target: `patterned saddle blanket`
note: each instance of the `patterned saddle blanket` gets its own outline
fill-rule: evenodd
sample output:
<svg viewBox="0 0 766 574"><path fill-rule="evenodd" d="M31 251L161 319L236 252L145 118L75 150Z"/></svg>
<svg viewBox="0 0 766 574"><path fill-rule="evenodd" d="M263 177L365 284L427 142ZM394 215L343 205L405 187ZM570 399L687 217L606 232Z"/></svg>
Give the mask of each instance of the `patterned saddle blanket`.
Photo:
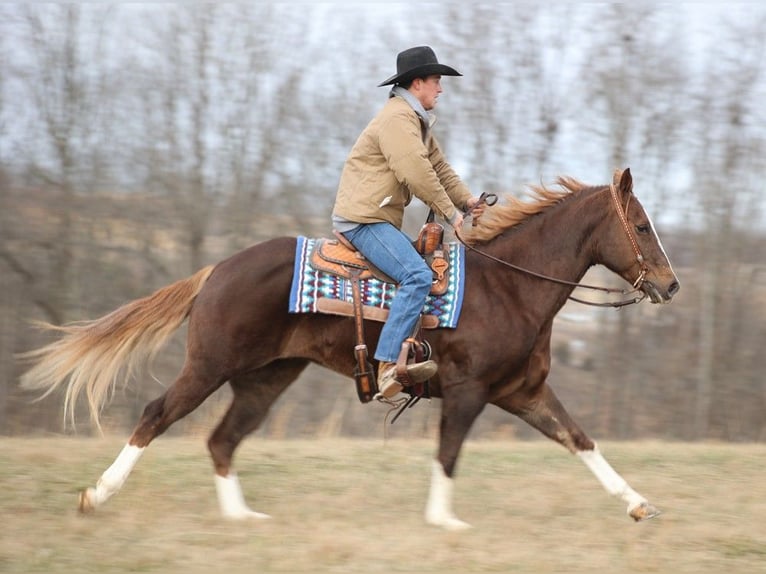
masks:
<svg viewBox="0 0 766 574"><path fill-rule="evenodd" d="M289 313L326 313L353 316L353 300L351 278L321 269L312 264L312 254L317 244L326 240L299 236L297 240L293 276L289 302ZM448 258L449 267L445 272L445 286L437 291L441 294L429 294L423 310L423 328L456 328L462 305L465 280L464 258L465 248L461 243L449 243L445 253ZM397 288L393 282L365 272L360 281L364 318L374 320L385 321Z"/></svg>

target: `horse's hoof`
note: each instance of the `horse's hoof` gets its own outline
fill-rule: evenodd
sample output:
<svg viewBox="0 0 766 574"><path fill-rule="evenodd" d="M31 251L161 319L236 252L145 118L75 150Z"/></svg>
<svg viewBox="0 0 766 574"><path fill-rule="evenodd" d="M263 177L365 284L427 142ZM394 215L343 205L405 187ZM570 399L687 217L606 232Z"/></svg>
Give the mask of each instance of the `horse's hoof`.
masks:
<svg viewBox="0 0 766 574"><path fill-rule="evenodd" d="M273 518L270 515L253 511L248 509L244 511L233 513L229 513L224 515L225 518L231 520L249 520L253 519L258 520L265 520Z"/></svg>
<svg viewBox="0 0 766 574"><path fill-rule="evenodd" d="M452 518L442 525L443 528L449 531L463 531L473 529L472 525L465 522L456 518Z"/></svg>
<svg viewBox="0 0 766 574"><path fill-rule="evenodd" d="M440 519L430 519L426 521L431 525L442 528L449 531L464 531L473 528L471 525L455 517L448 517Z"/></svg>
<svg viewBox="0 0 766 574"><path fill-rule="evenodd" d="M660 515L661 511L647 502L643 502L629 510L629 516L634 519L634 521L638 522L654 518Z"/></svg>
<svg viewBox="0 0 766 574"><path fill-rule="evenodd" d="M92 487L79 492L79 498L78 509L80 513L85 514L93 513L95 510L95 506L92 502L91 491L93 491Z"/></svg>

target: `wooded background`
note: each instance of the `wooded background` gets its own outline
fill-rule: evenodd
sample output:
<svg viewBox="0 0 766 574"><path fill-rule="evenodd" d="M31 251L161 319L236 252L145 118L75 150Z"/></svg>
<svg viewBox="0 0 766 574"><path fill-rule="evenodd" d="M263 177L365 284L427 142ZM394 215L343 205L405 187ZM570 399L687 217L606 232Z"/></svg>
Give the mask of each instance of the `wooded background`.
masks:
<svg viewBox="0 0 766 574"><path fill-rule="evenodd" d="M435 132L453 164L474 192L522 195L526 185L569 175L592 184L609 183L614 168L631 167L638 196L654 220L683 287L671 306L642 305L615 312L568 304L557 321L551 382L572 414L593 437L750 441L766 440L766 389L761 354L766 346L766 273L763 183L766 167L765 9L759 5L493 4L97 4L0 4L0 434L63 432L60 395L33 404L16 382L24 367L14 356L48 340L29 325L34 318L58 324L97 317L256 242L278 235L327 235L330 230L330 213L343 161L354 140L388 95L376 85L394 72L396 53L413 45L431 44L441 61L457 68L464 77L444 79ZM260 434L283 437L380 434L382 406L358 404L352 381L314 367L278 402ZM183 331L147 372L117 391L105 415L106 429L128 433L146 404L172 380L183 360ZM394 426L401 436L434 433L439 406L437 401L414 408ZM472 436L537 436L498 411L487 410ZM229 399L224 389L170 432L206 430ZM426 214L420 205L407 214L407 230L415 232ZM85 415L75 432L91 433Z"/></svg>

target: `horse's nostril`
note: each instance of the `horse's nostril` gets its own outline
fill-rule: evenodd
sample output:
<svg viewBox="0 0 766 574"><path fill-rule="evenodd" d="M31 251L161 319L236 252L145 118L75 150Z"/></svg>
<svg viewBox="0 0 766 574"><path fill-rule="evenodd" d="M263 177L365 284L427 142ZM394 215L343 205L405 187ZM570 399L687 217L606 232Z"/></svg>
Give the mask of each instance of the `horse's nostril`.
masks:
<svg viewBox="0 0 766 574"><path fill-rule="evenodd" d="M679 290L680 289L680 285L678 281L675 281L669 286L668 290L668 294L671 296L675 295Z"/></svg>

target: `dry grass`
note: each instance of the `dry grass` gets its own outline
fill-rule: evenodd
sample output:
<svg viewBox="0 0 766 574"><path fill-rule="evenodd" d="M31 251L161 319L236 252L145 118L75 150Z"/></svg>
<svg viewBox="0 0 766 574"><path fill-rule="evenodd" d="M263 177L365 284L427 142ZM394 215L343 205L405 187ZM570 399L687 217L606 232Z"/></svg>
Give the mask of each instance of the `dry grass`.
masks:
<svg viewBox="0 0 766 574"><path fill-rule="evenodd" d="M623 477L666 513L654 521L633 525L620 501L610 498L580 462L553 443L472 442L463 451L456 488L456 512L476 528L465 533L448 533L425 525L422 519L434 443L393 441L384 448L381 441L247 441L238 456L238 469L248 501L255 510L272 514L273 520L242 523L225 522L218 517L210 463L202 440L160 439L148 450L121 493L90 517L75 512L77 489L93 484L122 446L122 440L51 438L39 439L0 439L0 510L4 522L0 545L0 572L160 572L164 573L313 572L598 572L745 573L762 571L766 558L766 532L762 518L766 512L766 445L602 443L604 453Z"/></svg>

